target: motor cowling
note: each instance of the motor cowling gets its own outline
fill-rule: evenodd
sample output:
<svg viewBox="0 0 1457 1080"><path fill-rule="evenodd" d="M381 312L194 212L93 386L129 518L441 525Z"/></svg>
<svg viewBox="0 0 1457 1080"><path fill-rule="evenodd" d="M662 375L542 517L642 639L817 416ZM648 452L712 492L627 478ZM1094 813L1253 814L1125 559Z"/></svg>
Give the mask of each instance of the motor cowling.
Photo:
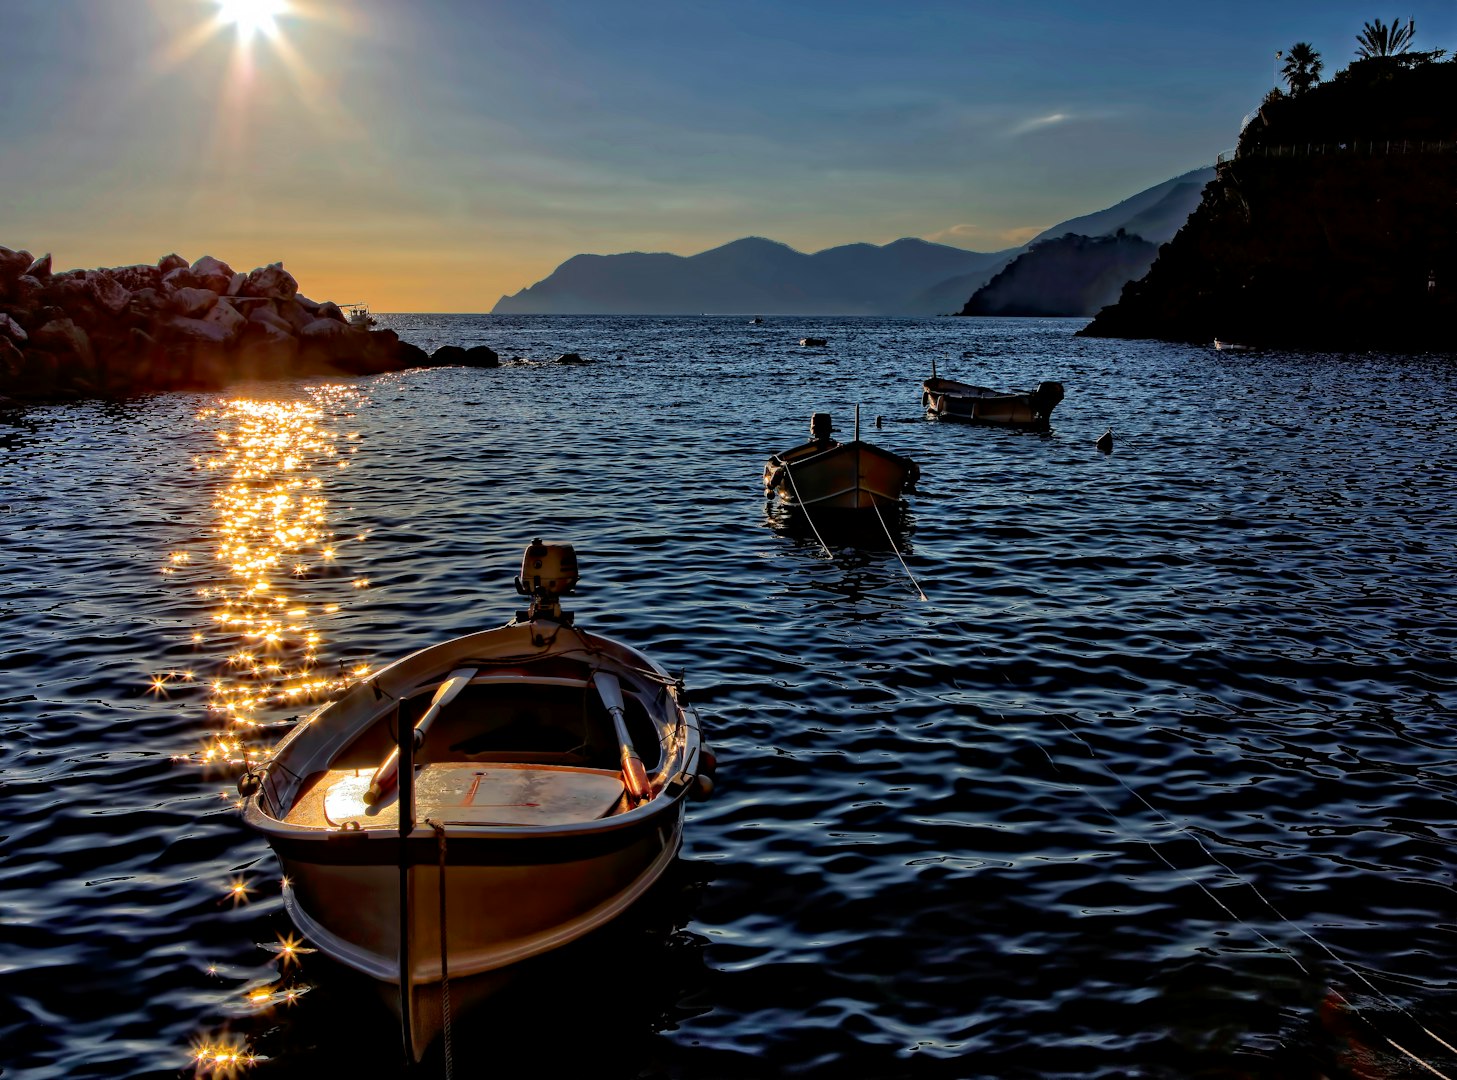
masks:
<svg viewBox="0 0 1457 1080"><path fill-rule="evenodd" d="M526 596L548 596L557 597L571 595L580 577L577 559L573 545L566 543L546 544L538 537L525 549L520 576L516 581L517 591Z"/></svg>

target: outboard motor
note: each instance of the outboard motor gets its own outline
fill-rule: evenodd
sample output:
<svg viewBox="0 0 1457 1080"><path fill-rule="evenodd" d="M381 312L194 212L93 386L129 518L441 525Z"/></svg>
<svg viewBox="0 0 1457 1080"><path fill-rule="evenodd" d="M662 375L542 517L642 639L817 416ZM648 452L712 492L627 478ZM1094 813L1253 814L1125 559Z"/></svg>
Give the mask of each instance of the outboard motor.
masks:
<svg viewBox="0 0 1457 1080"><path fill-rule="evenodd" d="M572 594L580 578L578 564L573 545L565 543L547 544L537 537L524 551L521 574L514 582L519 594L533 598L528 612L518 614L518 618L533 619L543 617L570 625L571 616L562 614L559 599Z"/></svg>
<svg viewBox="0 0 1457 1080"><path fill-rule="evenodd" d="M814 441L821 442L828 441L832 431L832 421L829 413L813 413L811 423L811 433Z"/></svg>
<svg viewBox="0 0 1457 1080"><path fill-rule="evenodd" d="M1050 381L1044 381L1039 383L1035 391L1030 397L1031 403L1037 414L1043 419L1048 419L1052 410L1064 399L1064 387L1060 382Z"/></svg>

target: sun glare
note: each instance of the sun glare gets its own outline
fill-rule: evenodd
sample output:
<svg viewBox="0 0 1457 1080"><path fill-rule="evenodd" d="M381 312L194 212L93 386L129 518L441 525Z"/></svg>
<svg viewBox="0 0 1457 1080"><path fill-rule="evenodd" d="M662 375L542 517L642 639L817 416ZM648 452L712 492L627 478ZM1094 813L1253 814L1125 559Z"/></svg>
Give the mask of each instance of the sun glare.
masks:
<svg viewBox="0 0 1457 1080"><path fill-rule="evenodd" d="M258 34L274 39L278 32L276 17L289 11L286 0L217 0L218 8L217 18L221 24L235 26L239 42L249 42Z"/></svg>

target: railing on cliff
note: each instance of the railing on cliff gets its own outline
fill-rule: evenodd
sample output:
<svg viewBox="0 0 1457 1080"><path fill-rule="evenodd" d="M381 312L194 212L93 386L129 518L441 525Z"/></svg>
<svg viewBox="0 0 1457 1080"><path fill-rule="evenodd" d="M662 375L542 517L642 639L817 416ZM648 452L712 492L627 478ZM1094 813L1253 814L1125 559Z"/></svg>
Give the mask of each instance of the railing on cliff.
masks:
<svg viewBox="0 0 1457 1080"><path fill-rule="evenodd" d="M1216 158L1216 168L1226 166L1238 160L1315 158L1326 156L1358 156L1367 157L1445 154L1457 153L1457 140L1404 140L1355 140L1336 142L1309 142L1302 144L1281 144L1260 146L1250 150L1233 150L1221 152Z"/></svg>

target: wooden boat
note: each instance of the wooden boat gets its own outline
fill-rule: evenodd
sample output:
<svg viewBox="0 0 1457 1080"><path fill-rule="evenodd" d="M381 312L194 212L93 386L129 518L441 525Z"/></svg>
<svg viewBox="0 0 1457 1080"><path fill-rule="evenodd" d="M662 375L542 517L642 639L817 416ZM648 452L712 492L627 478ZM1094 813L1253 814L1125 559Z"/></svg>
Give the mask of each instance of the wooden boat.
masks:
<svg viewBox="0 0 1457 1080"><path fill-rule="evenodd" d="M417 1062L453 1014L493 990L511 966L572 942L622 914L658 880L680 849L686 797L711 790L714 761L694 718L680 703L682 684L634 648L577 628L558 602L578 581L572 545L536 542L526 549L518 590L533 600L511 623L427 647L379 670L309 716L284 739L262 771L243 778L245 821L272 844L286 877L285 904L298 929L319 951L375 980L399 1014L406 1055Z"/></svg>
<svg viewBox="0 0 1457 1080"><path fill-rule="evenodd" d="M844 444L831 439L832 423L829 413L812 414L810 441L769 458L763 473L766 498L778 497L784 505L809 511L885 509L899 508L904 493L914 492L920 469L915 462L859 439L858 408L854 441Z"/></svg>
<svg viewBox="0 0 1457 1080"><path fill-rule="evenodd" d="M1033 430L1046 430L1050 425L1051 412L1064 398L1064 388L1060 382L1042 381L1034 391L999 391L963 382L937 377L933 359L933 376L922 383L922 403L928 414L939 418Z"/></svg>

